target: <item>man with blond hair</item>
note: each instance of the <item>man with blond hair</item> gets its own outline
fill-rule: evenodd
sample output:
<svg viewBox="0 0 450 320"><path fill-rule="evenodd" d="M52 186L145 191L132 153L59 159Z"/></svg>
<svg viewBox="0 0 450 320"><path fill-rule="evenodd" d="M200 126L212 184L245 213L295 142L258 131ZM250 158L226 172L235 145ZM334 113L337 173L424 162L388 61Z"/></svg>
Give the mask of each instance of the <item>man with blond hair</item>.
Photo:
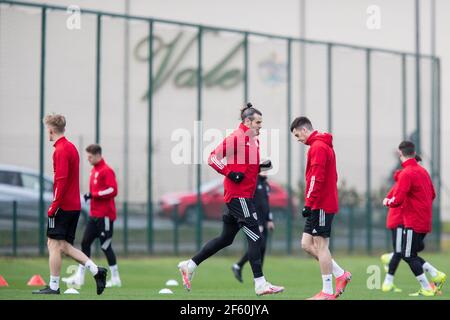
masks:
<svg viewBox="0 0 450 320"><path fill-rule="evenodd" d="M81 251L73 247L77 225L81 209L79 185L79 155L75 146L64 137L66 122L65 117L58 114L50 114L45 117L44 122L49 134L49 141L54 142L53 164L54 174L54 183L53 187L54 199L48 210L48 224L47 229L50 275L50 281L49 286L39 290L33 291L33 294L60 294L59 284L62 261L62 254L69 256L87 268L95 278L98 296L103 293L106 283L107 269L98 266Z"/></svg>

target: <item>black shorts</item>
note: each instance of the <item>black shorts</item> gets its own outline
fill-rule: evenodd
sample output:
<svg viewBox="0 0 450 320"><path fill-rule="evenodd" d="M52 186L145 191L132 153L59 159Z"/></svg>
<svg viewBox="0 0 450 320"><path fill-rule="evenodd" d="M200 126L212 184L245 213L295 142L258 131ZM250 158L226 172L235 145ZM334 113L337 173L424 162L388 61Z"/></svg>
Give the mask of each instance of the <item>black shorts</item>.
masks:
<svg viewBox="0 0 450 320"><path fill-rule="evenodd" d="M80 215L80 211L65 211L59 208L53 217L48 217L47 233L47 237L51 239L60 240L64 240L71 244L74 243L77 225Z"/></svg>
<svg viewBox="0 0 450 320"><path fill-rule="evenodd" d="M107 217L101 218L93 217L89 217L83 237L83 241L86 241L92 243L94 239L99 238L101 246L103 250L107 250L111 244L113 233L113 228L114 222Z"/></svg>
<svg viewBox="0 0 450 320"><path fill-rule="evenodd" d="M426 233L417 233L409 228L403 229L402 246L402 257L407 258L416 257L418 252L422 251L425 247L424 240Z"/></svg>
<svg viewBox="0 0 450 320"><path fill-rule="evenodd" d="M394 253L401 253L402 251L402 245L403 231L403 227L404 226L400 225L395 228L391 229L392 237L392 241Z"/></svg>
<svg viewBox="0 0 450 320"><path fill-rule="evenodd" d="M324 238L329 238L331 234L332 220L333 222L334 214L332 213L327 213L321 209L316 209L312 211L311 215L306 218L306 220L303 232L309 234L313 236L320 236Z"/></svg>
<svg viewBox="0 0 450 320"><path fill-rule="evenodd" d="M228 209L228 212L224 214L223 218L224 222L230 222L230 218L238 223L239 227L247 226L248 227L254 226L258 227L258 222L256 210L254 204L253 199L245 198L233 198L230 202L226 204Z"/></svg>

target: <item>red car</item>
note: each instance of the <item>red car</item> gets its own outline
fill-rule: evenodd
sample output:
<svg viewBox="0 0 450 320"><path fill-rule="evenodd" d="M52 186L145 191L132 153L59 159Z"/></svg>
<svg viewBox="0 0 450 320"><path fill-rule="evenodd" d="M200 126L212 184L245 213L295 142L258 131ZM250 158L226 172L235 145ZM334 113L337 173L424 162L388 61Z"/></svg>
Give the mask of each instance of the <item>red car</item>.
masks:
<svg viewBox="0 0 450 320"><path fill-rule="evenodd" d="M164 217L168 217L173 218L175 206L178 206L178 218L182 221L193 224L196 220L197 209L197 194L194 190L193 192L187 192L169 193L162 196L159 202L159 214ZM201 186L201 197L204 213L204 218L212 220L220 220L225 209L225 205L223 197L223 179L217 179L209 182ZM279 184L269 180L271 191L269 196L271 211L275 213L281 212L285 213L288 207L288 192Z"/></svg>

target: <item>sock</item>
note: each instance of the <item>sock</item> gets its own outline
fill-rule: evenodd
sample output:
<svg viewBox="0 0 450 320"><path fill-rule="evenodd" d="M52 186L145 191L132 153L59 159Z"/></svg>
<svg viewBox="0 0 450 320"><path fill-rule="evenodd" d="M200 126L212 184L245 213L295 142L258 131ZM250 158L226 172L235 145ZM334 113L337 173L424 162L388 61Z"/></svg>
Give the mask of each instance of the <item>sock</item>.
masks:
<svg viewBox="0 0 450 320"><path fill-rule="evenodd" d="M389 258L389 260L391 260L393 256L394 253L392 252L388 254Z"/></svg>
<svg viewBox="0 0 450 320"><path fill-rule="evenodd" d="M93 275L95 276L98 272L98 268L96 264L91 260L89 259L85 264L85 266L92 274Z"/></svg>
<svg viewBox="0 0 450 320"><path fill-rule="evenodd" d="M436 277L438 274L438 270L428 262L425 262L423 265L423 269L427 272L433 277Z"/></svg>
<svg viewBox="0 0 450 320"><path fill-rule="evenodd" d="M237 269L241 269L241 268L238 264L234 264L233 267L233 268Z"/></svg>
<svg viewBox="0 0 450 320"><path fill-rule="evenodd" d="M254 279L255 283L255 287L259 287L265 284L266 282L266 280L264 276L261 277L255 278Z"/></svg>
<svg viewBox="0 0 450 320"><path fill-rule="evenodd" d="M425 274L425 273L422 274L416 277L419 282L421 285L423 289L427 290L431 290L431 287L429 282Z"/></svg>
<svg viewBox="0 0 450 320"><path fill-rule="evenodd" d="M78 272L77 276L81 279L84 279L85 273L85 266L81 264L79 264Z"/></svg>
<svg viewBox="0 0 450 320"><path fill-rule="evenodd" d="M193 272L196 269L197 265L191 258L188 262L188 268L189 272Z"/></svg>
<svg viewBox="0 0 450 320"><path fill-rule="evenodd" d="M332 259L332 269L333 275L337 278L341 277L344 273L345 271L338 265L334 259Z"/></svg>
<svg viewBox="0 0 450 320"><path fill-rule="evenodd" d="M388 285L393 284L394 279L394 275L392 275L388 273L387 273L385 277L384 284Z"/></svg>
<svg viewBox="0 0 450 320"><path fill-rule="evenodd" d="M111 272L111 277L115 279L118 279L119 277L118 265L117 264L109 267Z"/></svg>
<svg viewBox="0 0 450 320"><path fill-rule="evenodd" d="M55 290L55 291L59 289L59 281L60 277L58 276L50 276L50 285L49 283L50 289Z"/></svg>
<svg viewBox="0 0 450 320"><path fill-rule="evenodd" d="M323 289L321 290L325 293L329 294L333 294L332 278L332 274L328 274L330 275L322 275L323 285Z"/></svg>

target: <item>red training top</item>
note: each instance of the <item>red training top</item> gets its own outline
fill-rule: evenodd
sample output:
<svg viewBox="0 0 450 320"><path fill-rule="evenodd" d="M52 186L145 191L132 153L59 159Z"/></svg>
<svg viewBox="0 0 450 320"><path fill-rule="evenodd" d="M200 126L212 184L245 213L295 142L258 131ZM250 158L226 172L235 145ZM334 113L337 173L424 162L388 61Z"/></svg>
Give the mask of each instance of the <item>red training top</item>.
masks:
<svg viewBox="0 0 450 320"><path fill-rule="evenodd" d="M397 208L392 207L390 208L389 208L387 216L386 225L388 229L394 229L398 227L399 225L403 225L403 218L401 208L397 207ZM390 199L393 195L397 188L397 183L401 170L396 170L393 177L394 179L394 184L388 193L386 197L386 198Z"/></svg>
<svg viewBox="0 0 450 320"><path fill-rule="evenodd" d="M112 221L116 221L116 210L114 198L117 196L118 192L117 184L115 174L112 168L107 165L104 159L103 159L93 166L90 175L90 190L91 194L90 211L90 216L100 218L108 217Z"/></svg>
<svg viewBox="0 0 450 320"><path fill-rule="evenodd" d="M48 216L53 216L59 208L66 211L77 211L81 210L79 183L79 155L76 147L63 136L54 143L53 163L54 175L53 193L54 197L53 201L48 210Z"/></svg>
<svg viewBox="0 0 450 320"><path fill-rule="evenodd" d="M252 136L252 130L241 123L238 128L234 130L232 134L225 138L222 143L217 146L215 150L211 152L207 163L218 172L225 176L224 183L224 199L226 203L230 202L232 198L253 198L255 193L259 168L260 157L259 150L259 141L256 136ZM244 179L239 183L235 183L226 176L231 172L240 172L245 174ZM221 160L226 159L226 164Z"/></svg>
<svg viewBox="0 0 450 320"><path fill-rule="evenodd" d="M332 143L332 135L328 133L321 133L314 131L309 137L305 143L310 146L307 156L307 164L305 174L306 179L305 200L305 205L314 210L321 209L328 213L337 213L339 209L338 204L338 194L337 185L338 177L336 169L336 158Z"/></svg>
<svg viewBox="0 0 450 320"><path fill-rule="evenodd" d="M399 176L398 187L388 202L388 207L401 207L403 217L403 221L406 228L411 228L417 233L429 233L432 229L432 202L436 195L431 179L426 169L419 165L413 157L402 163L403 169Z"/></svg>

